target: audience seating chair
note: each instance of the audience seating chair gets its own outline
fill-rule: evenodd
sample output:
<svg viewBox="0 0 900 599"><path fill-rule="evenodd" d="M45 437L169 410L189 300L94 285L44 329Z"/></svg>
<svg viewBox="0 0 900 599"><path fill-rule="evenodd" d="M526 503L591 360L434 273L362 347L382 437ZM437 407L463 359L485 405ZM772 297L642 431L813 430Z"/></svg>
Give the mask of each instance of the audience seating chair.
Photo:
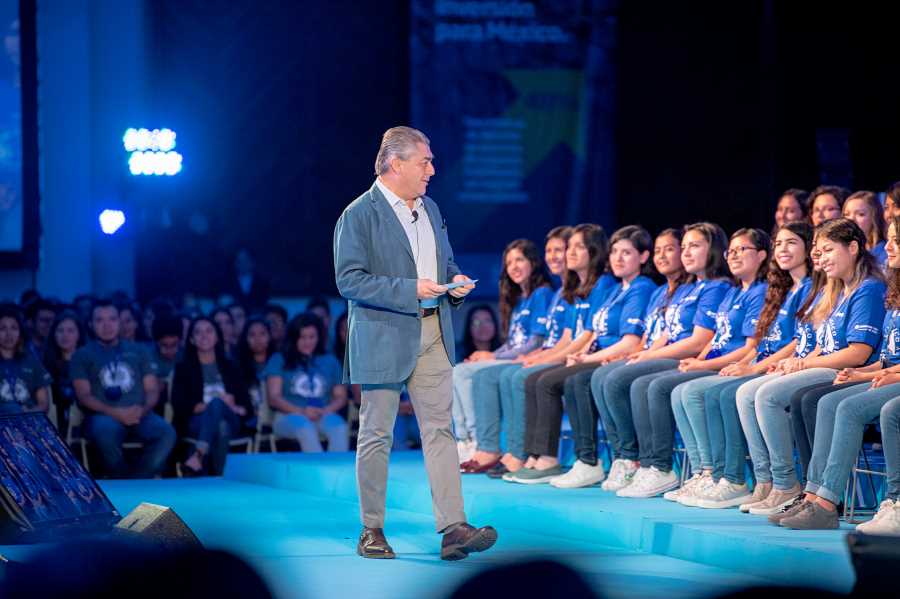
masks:
<svg viewBox="0 0 900 599"><path fill-rule="evenodd" d="M882 493L876 488L875 477L886 479L887 475L885 470L876 469L877 466L884 466L883 450L873 448L870 453L864 444L861 448L857 461L852 467L844 497L843 518L850 523L859 523L855 516L862 515L873 515L878 509ZM874 505L865 505L857 509L857 500L861 490L861 480L864 476L874 501ZM873 420L874 425L878 420Z"/></svg>

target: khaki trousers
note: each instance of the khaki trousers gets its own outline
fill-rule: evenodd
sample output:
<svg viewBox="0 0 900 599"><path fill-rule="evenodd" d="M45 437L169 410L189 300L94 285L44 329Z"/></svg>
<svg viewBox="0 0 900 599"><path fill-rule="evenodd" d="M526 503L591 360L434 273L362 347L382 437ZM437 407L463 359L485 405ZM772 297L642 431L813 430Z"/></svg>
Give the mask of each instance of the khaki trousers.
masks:
<svg viewBox="0 0 900 599"><path fill-rule="evenodd" d="M420 429L426 468L430 485L437 532L441 532L455 524L465 522L457 448L451 425L452 369L443 344L438 315L433 315L422 319L421 344L416 366L406 384ZM388 464L393 439L392 435L403 382L385 385L363 385L356 459L357 481L362 523L367 528L384 528ZM386 348L371 348L371 351L390 351Z"/></svg>

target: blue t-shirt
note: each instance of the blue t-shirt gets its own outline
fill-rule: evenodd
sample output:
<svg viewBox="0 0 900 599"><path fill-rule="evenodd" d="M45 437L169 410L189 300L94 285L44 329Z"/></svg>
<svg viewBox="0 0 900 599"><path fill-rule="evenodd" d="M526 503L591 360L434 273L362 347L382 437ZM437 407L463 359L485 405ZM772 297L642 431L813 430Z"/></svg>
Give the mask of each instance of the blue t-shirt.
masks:
<svg viewBox="0 0 900 599"><path fill-rule="evenodd" d="M547 313L546 320L547 325L542 346L543 349L548 349L553 347L559 342L567 323L572 316L574 311L574 307L562 297L562 289L558 289L554 295Z"/></svg>
<svg viewBox="0 0 900 599"><path fill-rule="evenodd" d="M795 290L789 292L779 310L778 314L768 330L766 336L759 342L757 359L761 360L777 352L789 343L795 336L798 325L796 314L797 310L806 298L811 286L811 279L806 276ZM814 339L814 335L810 329L811 339Z"/></svg>
<svg viewBox="0 0 900 599"><path fill-rule="evenodd" d="M637 276L626 289L621 281L614 287L604 303L593 314L587 327L595 333L596 338L591 351L595 351L611 346L617 342L625 335L633 335L642 336L644 332L644 318L649 300L656 286L647 276Z"/></svg>
<svg viewBox="0 0 900 599"><path fill-rule="evenodd" d="M0 413L17 413L33 407L36 403L35 394L39 389L50 386L52 382L50 375L39 360L29 353L25 353L10 360L0 359Z"/></svg>
<svg viewBox="0 0 900 599"><path fill-rule="evenodd" d="M292 369L286 369L282 353L276 353L270 359L263 371L262 378L277 376L282 378L282 395L284 399L300 407L312 406L317 407L324 407L330 402L332 388L342 382L342 366L332 354L325 354L313 356L305 366L299 365Z"/></svg>
<svg viewBox="0 0 900 599"><path fill-rule="evenodd" d="M592 315L601 307L608 297L617 283L616 279L611 275L607 273L600 277L587 297L583 298L576 297L574 309L572 317L567 327L573 331L573 339L578 337L587 330L592 330L591 325Z"/></svg>
<svg viewBox="0 0 900 599"><path fill-rule="evenodd" d="M531 336L537 336L541 337L546 334L547 318L548 309L553 297L553 291L550 287L544 286L533 291L529 296L521 298L511 313L506 345L504 347L508 350L515 350L524 347Z"/></svg>
<svg viewBox="0 0 900 599"><path fill-rule="evenodd" d="M756 281L745 290L738 286L733 287L727 292L716 313L716 329L709 352L705 359L712 359L733 352L746 344L746 339L753 336L758 322L760 313L764 304L766 291L768 286L766 282Z"/></svg>
<svg viewBox="0 0 900 599"><path fill-rule="evenodd" d="M665 319L668 338L668 343L673 343L691 336L694 327L698 326L714 331L716 327L716 314L725 294L732 285L728 280L722 279L715 280L704 280L690 284L682 285L675 293L666 311Z"/></svg>
<svg viewBox="0 0 900 599"><path fill-rule="evenodd" d="M882 367L889 367L900 363L900 309L891 309L886 312L882 330L882 342L879 356L882 363Z"/></svg>
<svg viewBox="0 0 900 599"><path fill-rule="evenodd" d="M645 315L644 322L644 329L647 334L647 339L643 349L649 348L665 331L664 308L667 302L667 297L668 285L664 283L658 287L651 295Z"/></svg>
<svg viewBox="0 0 900 599"><path fill-rule="evenodd" d="M879 266L883 269L887 269L887 261L886 242L881 240L870 252L875 258Z"/></svg>
<svg viewBox="0 0 900 599"><path fill-rule="evenodd" d="M821 355L827 355L846 348L852 343L864 343L875 349L880 348L881 330L885 314L884 301L886 287L883 282L870 278L862 282L849 297L843 297L817 331L817 343L821 350ZM874 350L866 364L876 361L878 356Z"/></svg>
<svg viewBox="0 0 900 599"><path fill-rule="evenodd" d="M794 336L797 341L794 356L801 358L806 357L815 349L816 345L817 330L811 321L801 322L798 319L796 331ZM823 292L820 288L807 310L807 316L813 311L815 306L821 299ZM800 301L801 306L806 299Z"/></svg>

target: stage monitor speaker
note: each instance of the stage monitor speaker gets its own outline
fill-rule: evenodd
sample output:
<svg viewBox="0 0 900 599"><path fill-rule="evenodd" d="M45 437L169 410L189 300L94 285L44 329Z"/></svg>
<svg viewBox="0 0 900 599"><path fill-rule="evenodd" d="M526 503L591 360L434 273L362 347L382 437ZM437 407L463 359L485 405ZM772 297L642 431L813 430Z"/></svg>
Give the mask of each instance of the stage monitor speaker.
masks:
<svg viewBox="0 0 900 599"><path fill-rule="evenodd" d="M115 528L117 533L130 538L137 538L157 545L165 549L185 549L202 548L202 544L189 528L173 510L167 507L145 502L138 506L118 523Z"/></svg>

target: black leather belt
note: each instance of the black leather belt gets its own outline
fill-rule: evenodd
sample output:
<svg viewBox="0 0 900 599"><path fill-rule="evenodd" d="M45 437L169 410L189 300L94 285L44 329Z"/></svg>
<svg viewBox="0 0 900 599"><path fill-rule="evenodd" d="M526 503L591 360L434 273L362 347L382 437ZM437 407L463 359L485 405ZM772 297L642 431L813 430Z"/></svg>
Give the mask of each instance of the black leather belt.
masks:
<svg viewBox="0 0 900 599"><path fill-rule="evenodd" d="M438 312L438 307L431 307L427 308L420 308L419 311L421 317L423 318L431 316Z"/></svg>

